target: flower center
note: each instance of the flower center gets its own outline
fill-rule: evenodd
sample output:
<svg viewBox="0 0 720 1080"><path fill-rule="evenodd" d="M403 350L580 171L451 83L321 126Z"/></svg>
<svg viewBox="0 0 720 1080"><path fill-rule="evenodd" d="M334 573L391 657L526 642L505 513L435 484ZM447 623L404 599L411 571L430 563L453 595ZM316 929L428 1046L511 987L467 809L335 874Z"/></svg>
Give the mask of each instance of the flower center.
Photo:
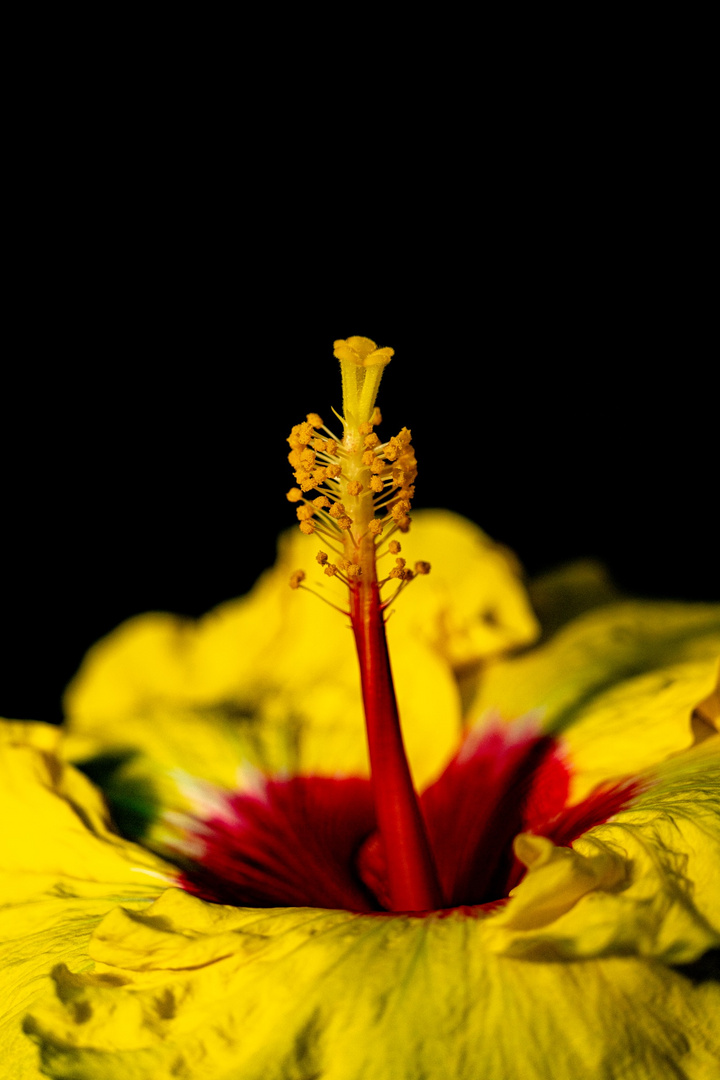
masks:
<svg viewBox="0 0 720 1080"><path fill-rule="evenodd" d="M335 907L361 912L394 911L422 913L464 906L480 911L503 901L526 872L516 841L519 834L536 833L564 846L626 805L635 790L629 781L596 791L574 807L567 806L569 771L557 741L543 732L537 718L495 719L470 732L441 776L417 798L405 753L385 632L386 607L417 576L430 571L427 562L407 568L397 534L407 533L417 467L408 429L383 443L375 429L382 422L375 400L382 372L393 354L363 337L334 343L341 366L344 403L341 432L335 434L315 413L294 427L288 440L296 484L286 496L296 505L301 531L322 541L316 562L326 575L340 579L348 590L347 608L337 607L351 622L358 657L372 779L299 776L283 779L256 775L247 790L225 793L209 785L205 800L213 813L199 817L184 853L192 858L182 884L205 898L223 903ZM292 574L290 586L312 590L302 569ZM396 559L390 572L378 574L378 561L389 556ZM202 807L203 793L199 783L196 803ZM394 590L384 600L382 589Z"/></svg>

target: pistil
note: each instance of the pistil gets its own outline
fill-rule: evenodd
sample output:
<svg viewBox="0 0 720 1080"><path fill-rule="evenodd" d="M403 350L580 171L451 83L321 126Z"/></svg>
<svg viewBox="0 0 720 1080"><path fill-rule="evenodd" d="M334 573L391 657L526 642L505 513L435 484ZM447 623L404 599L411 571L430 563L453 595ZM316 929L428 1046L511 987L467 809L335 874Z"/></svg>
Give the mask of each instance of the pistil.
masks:
<svg viewBox="0 0 720 1080"><path fill-rule="evenodd" d="M290 459L298 486L287 493L289 501L299 504L297 512L301 530L308 535L318 533L333 551L344 553L335 563L323 551L316 558L326 575L339 577L349 588L349 614L358 653L377 825L385 855L393 911L423 911L444 906L434 861L404 748L386 638L384 612L388 604L382 600L376 566L381 539L409 529L408 513L414 490L416 463L407 428L383 445L373 428L382 420L374 402L382 374L394 350L377 348L370 339L353 338L335 343L335 355L341 363L344 409L342 438L337 438L314 413L292 430ZM401 588L416 575L400 557L386 578ZM296 573L290 583L304 589L303 578ZM394 539L387 549L397 555L401 545ZM429 564L418 563L415 573L428 573ZM313 499L306 496L314 489L321 493Z"/></svg>

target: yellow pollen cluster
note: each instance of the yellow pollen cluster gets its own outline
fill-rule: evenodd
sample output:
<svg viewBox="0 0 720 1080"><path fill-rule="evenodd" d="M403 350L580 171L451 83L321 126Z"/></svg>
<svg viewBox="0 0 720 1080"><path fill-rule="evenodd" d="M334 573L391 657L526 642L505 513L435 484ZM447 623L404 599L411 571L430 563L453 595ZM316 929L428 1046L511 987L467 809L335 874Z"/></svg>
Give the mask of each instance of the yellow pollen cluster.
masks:
<svg viewBox="0 0 720 1080"><path fill-rule="evenodd" d="M409 430L404 428L384 444L373 428L382 420L379 408L374 407L369 419L363 421L354 431L345 420L343 437L339 438L326 428L317 413L309 413L305 421L294 426L288 439L290 450L288 459L293 468L297 486L291 488L286 497L291 503L303 503L296 509L300 530L308 535L318 532L324 535L352 532L357 518L364 518L363 532L379 538L388 519L394 530L408 531L410 503L417 467ZM369 501L372 514L358 513L358 504L364 495ZM314 499L307 496L314 490L321 492ZM356 544L362 538L353 531L353 539Z"/></svg>

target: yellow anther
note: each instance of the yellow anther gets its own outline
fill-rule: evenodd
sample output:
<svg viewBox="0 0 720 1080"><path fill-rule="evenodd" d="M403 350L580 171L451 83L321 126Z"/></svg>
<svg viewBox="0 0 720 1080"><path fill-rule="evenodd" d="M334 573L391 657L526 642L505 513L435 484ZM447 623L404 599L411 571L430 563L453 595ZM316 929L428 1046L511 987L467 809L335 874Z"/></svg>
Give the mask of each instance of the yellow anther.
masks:
<svg viewBox="0 0 720 1080"><path fill-rule="evenodd" d="M328 576L335 576L337 572L338 568L335 564L327 563L324 567L324 573Z"/></svg>
<svg viewBox="0 0 720 1080"><path fill-rule="evenodd" d="M315 451L320 452L324 451L326 446L326 440L320 437L317 437L312 440L311 444L310 444Z"/></svg>
<svg viewBox="0 0 720 1080"><path fill-rule="evenodd" d="M293 487L286 493L286 497L289 502L294 503L300 501L302 498L302 494L301 490L297 487Z"/></svg>
<svg viewBox="0 0 720 1080"><path fill-rule="evenodd" d="M334 455L337 451L337 444L333 439L328 439L325 441L324 448L325 452L330 455Z"/></svg>
<svg viewBox="0 0 720 1080"><path fill-rule="evenodd" d="M342 572L346 572L351 564L349 559L342 557L337 560L337 569Z"/></svg>
<svg viewBox="0 0 720 1080"><path fill-rule="evenodd" d="M320 467L313 470L312 475L315 487L319 487L327 480L327 469L324 467Z"/></svg>
<svg viewBox="0 0 720 1080"><path fill-rule="evenodd" d="M347 569L347 575L350 579L359 577L362 573L361 567L356 564L351 564Z"/></svg>
<svg viewBox="0 0 720 1080"><path fill-rule="evenodd" d="M327 497L322 494L313 500L313 506L317 509L324 509L328 508L331 504Z"/></svg>
<svg viewBox="0 0 720 1080"><path fill-rule="evenodd" d="M413 580L415 575L413 571L409 569L405 569L403 572L403 580L409 581Z"/></svg>
<svg viewBox="0 0 720 1080"><path fill-rule="evenodd" d="M368 530L372 536L376 536L380 535L384 527L384 521L373 517L368 524Z"/></svg>
<svg viewBox="0 0 720 1080"><path fill-rule="evenodd" d="M370 482L370 487L373 492L378 493L382 492L384 489L384 483L382 479L378 476L372 475Z"/></svg>
<svg viewBox="0 0 720 1080"><path fill-rule="evenodd" d="M399 528L403 533L407 533L409 531L411 524L411 519L406 516L397 523Z"/></svg>
<svg viewBox="0 0 720 1080"><path fill-rule="evenodd" d="M288 460L292 468L295 469L301 467L300 449L294 448L288 455Z"/></svg>
<svg viewBox="0 0 720 1080"><path fill-rule="evenodd" d="M399 579L403 579L405 572L403 568L396 566L389 572L388 577L390 578Z"/></svg>
<svg viewBox="0 0 720 1080"><path fill-rule="evenodd" d="M363 453L362 457L362 461L363 465L368 466L372 466L376 459L376 455L370 450L368 450Z"/></svg>
<svg viewBox="0 0 720 1080"><path fill-rule="evenodd" d="M405 427L404 427L392 441L396 439L398 444L403 448L408 447L411 442L411 431Z"/></svg>
<svg viewBox="0 0 720 1080"><path fill-rule="evenodd" d="M339 528L343 530L347 530L351 528L352 524L352 519L348 516L337 519L337 524Z"/></svg>
<svg viewBox="0 0 720 1080"><path fill-rule="evenodd" d="M308 423L304 423L293 426L291 433L287 440L293 449L300 448L309 444L315 433L312 425Z"/></svg>
<svg viewBox="0 0 720 1080"><path fill-rule="evenodd" d="M348 493L352 496L358 496L363 489L363 485L358 481L350 481L347 486Z"/></svg>
<svg viewBox="0 0 720 1080"><path fill-rule="evenodd" d="M315 527L311 521L301 521L299 527L301 532L302 532L306 535L312 535L315 531Z"/></svg>
<svg viewBox="0 0 720 1080"><path fill-rule="evenodd" d="M382 421L382 416L379 407L375 406L373 413L370 420L370 423L375 426L380 424Z"/></svg>
<svg viewBox="0 0 720 1080"><path fill-rule="evenodd" d="M308 469L315 465L316 457L315 451L308 447L300 452L300 459L303 466Z"/></svg>
<svg viewBox="0 0 720 1080"><path fill-rule="evenodd" d="M397 467L392 469L392 476L393 486L401 487L405 482L406 476L405 471L401 468Z"/></svg>
<svg viewBox="0 0 720 1080"><path fill-rule="evenodd" d="M370 466L372 474L379 474L383 472L385 468L385 462L380 458L375 457L371 466Z"/></svg>
<svg viewBox="0 0 720 1080"><path fill-rule="evenodd" d="M307 493L315 487L315 481L312 475L303 470L298 470L295 475L300 487L303 492Z"/></svg>
<svg viewBox="0 0 720 1080"><path fill-rule="evenodd" d="M290 587L293 589L297 589L304 580L306 576L305 572L302 570L296 570L291 574L290 579Z"/></svg>
<svg viewBox="0 0 720 1080"><path fill-rule="evenodd" d="M364 440L364 445L370 449L374 449L380 444L380 440L377 434L373 432L369 433L371 434L367 434Z"/></svg>
<svg viewBox="0 0 720 1080"><path fill-rule="evenodd" d="M346 514L346 509L344 505L341 501L337 501L331 508L329 512L332 517L336 519L340 518Z"/></svg>
<svg viewBox="0 0 720 1080"><path fill-rule="evenodd" d="M364 436L369 435L372 431L373 426L371 421L366 421L359 425L359 433Z"/></svg>
<svg viewBox="0 0 720 1080"><path fill-rule="evenodd" d="M389 541L388 548L391 554L398 554L401 550L401 546L399 542L395 540Z"/></svg>
<svg viewBox="0 0 720 1080"><path fill-rule="evenodd" d="M402 487L402 488L398 494L402 498L406 500L410 500L414 497L415 493L415 489L414 485L410 485Z"/></svg>
<svg viewBox="0 0 720 1080"><path fill-rule="evenodd" d="M396 559L396 566L402 569L406 566L406 559L402 557L400 557Z"/></svg>
<svg viewBox="0 0 720 1080"><path fill-rule="evenodd" d="M327 467L327 472L328 478L335 479L341 475L342 470L340 464L332 464Z"/></svg>
<svg viewBox="0 0 720 1080"><path fill-rule="evenodd" d="M316 560L320 566L324 566L328 561L328 554L322 551L319 551L316 556Z"/></svg>
<svg viewBox="0 0 720 1080"><path fill-rule="evenodd" d="M400 452L397 446L393 445L391 441L385 449L383 453L384 458L388 461L392 462L396 460Z"/></svg>
<svg viewBox="0 0 720 1080"><path fill-rule="evenodd" d="M308 521L313 517L314 513L312 506L302 505L297 508L296 513L299 521Z"/></svg>
<svg viewBox="0 0 720 1080"><path fill-rule="evenodd" d="M426 561L416 561L414 569L416 575L426 575L430 573L431 568L431 564Z"/></svg>
<svg viewBox="0 0 720 1080"><path fill-rule="evenodd" d="M316 413L307 413L307 423L314 428L319 428L323 426L323 422L320 416Z"/></svg>

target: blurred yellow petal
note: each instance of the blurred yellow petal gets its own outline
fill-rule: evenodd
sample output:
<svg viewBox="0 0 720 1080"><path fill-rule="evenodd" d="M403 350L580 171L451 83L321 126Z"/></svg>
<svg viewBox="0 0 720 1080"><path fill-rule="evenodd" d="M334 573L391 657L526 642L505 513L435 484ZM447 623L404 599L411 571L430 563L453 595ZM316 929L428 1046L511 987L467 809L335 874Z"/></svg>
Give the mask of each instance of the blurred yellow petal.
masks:
<svg viewBox="0 0 720 1080"><path fill-rule="evenodd" d="M413 528L402 539L402 553L411 567L418 560L430 561L431 573L404 592L397 605L396 626L391 618L388 629L393 655L401 646L401 635L410 632L442 655L456 671L532 643L539 635L539 627L523 586L521 569L514 555L507 549L492 541L473 523L449 511L433 510L413 514Z"/></svg>
<svg viewBox="0 0 720 1080"><path fill-rule="evenodd" d="M352 635L342 616L310 594L288 589L289 573L299 565L314 566L319 542L294 530L281 538L278 561L247 597L222 605L196 622L157 612L131 619L91 649L65 697L70 730L65 752L75 761L98 754L137 751L162 768L201 772L206 779L232 787L240 766L248 762L271 772L296 768L328 775L368 772L357 662ZM462 723L462 707L453 669L473 665L533 639L538 630L512 557L468 521L443 511L416 514L412 531L402 542L411 559L428 558L436 563L432 574L412 584L398 601L388 629L399 703L410 763L417 784L423 786L440 771L455 748ZM348 602L340 583L324 578L319 587L340 607Z"/></svg>
<svg viewBox="0 0 720 1080"><path fill-rule="evenodd" d="M691 715L697 703L712 691L720 645L720 606L638 602L607 605L583 615L566 625L548 643L517 657L498 662L487 670L472 706L473 716L495 709L508 719L535 709L542 715L546 730L563 733L573 770L571 797L576 802L602 781L642 770L692 745Z"/></svg>

